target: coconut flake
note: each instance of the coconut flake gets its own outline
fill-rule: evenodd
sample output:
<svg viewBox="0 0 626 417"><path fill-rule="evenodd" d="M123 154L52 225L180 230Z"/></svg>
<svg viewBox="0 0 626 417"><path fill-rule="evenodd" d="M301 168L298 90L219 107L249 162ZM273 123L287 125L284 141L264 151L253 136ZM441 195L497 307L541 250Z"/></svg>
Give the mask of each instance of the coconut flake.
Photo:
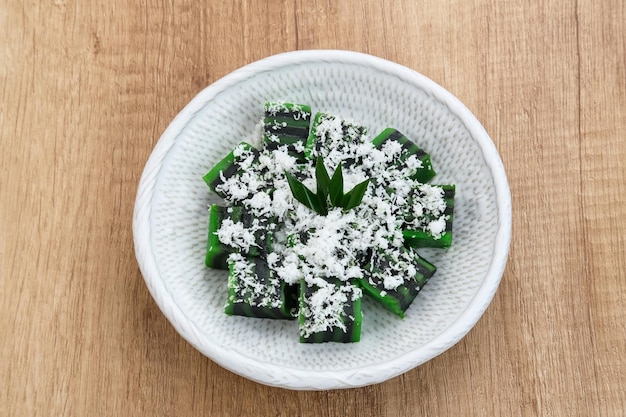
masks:
<svg viewBox="0 0 626 417"><path fill-rule="evenodd" d="M245 252L249 252L251 246L257 246L255 236L255 232L259 229L249 228L245 227L242 222L234 222L229 218L225 218L222 222L218 231L215 232L220 242L228 246L239 248Z"/></svg>
<svg viewBox="0 0 626 417"><path fill-rule="evenodd" d="M300 335L306 338L313 334L328 331L334 328L338 328L345 332L347 329L345 323L345 307L348 302L353 302L362 297L361 289L351 284L346 284L338 286L321 278L312 278L314 288L313 292L305 301L302 306L301 313L306 319L300 328Z"/></svg>

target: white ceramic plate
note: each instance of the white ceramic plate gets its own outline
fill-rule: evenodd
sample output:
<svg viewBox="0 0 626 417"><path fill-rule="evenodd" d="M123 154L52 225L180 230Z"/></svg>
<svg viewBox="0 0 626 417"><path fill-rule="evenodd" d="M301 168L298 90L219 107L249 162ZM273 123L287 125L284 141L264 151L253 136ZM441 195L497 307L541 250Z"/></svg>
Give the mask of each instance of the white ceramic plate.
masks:
<svg viewBox="0 0 626 417"><path fill-rule="evenodd" d="M511 203L508 185L500 157L485 130L467 108L443 88L418 73L400 65L361 53L322 50L294 52L273 56L241 68L207 87L184 108L160 138L146 165L138 189L133 222L136 256L148 288L161 310L182 337L219 365L260 383L293 389L330 389L362 386L378 383L408 371L450 348L474 326L493 298L506 263L511 231ZM222 311L226 300L226 272L204 267L209 204L220 200L205 185L201 177L239 142L252 135L267 100L282 100L312 105L314 111L323 110L362 122L374 135L386 127L395 127L430 153L437 176L432 183L457 184L453 246L448 250L425 249L420 253L439 267L437 272L409 308L403 321L368 299L364 299L361 342L350 344L300 344L296 322L228 316Z"/></svg>

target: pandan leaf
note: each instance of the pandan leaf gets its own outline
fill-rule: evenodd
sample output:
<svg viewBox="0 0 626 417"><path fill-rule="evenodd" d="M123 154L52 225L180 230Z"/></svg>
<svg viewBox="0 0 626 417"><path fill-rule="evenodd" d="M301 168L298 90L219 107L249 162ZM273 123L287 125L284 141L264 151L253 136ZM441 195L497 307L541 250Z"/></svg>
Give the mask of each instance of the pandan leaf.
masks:
<svg viewBox="0 0 626 417"><path fill-rule="evenodd" d="M342 166L341 162L340 162L334 172L329 185L329 192L330 200L333 206L337 207L341 207L341 203L343 198L343 179Z"/></svg>
<svg viewBox="0 0 626 417"><path fill-rule="evenodd" d="M287 180L294 198L312 210L313 210L319 214L324 215L328 214L327 206L325 200L320 200L319 196L314 193L301 182L288 172L285 172Z"/></svg>
<svg viewBox="0 0 626 417"><path fill-rule="evenodd" d="M368 179L358 184L344 196L341 207L346 211L352 209L360 204L367 189L370 181L370 179Z"/></svg>
<svg viewBox="0 0 626 417"><path fill-rule="evenodd" d="M317 191L317 195L322 201L326 202L329 192L330 178L326 169L324 165L323 158L320 156L317 157L315 170L316 168Z"/></svg>
<svg viewBox="0 0 626 417"><path fill-rule="evenodd" d="M338 165L333 174L332 178L329 176L321 156L319 156L316 161L315 172L318 192L314 193L300 181L291 174L287 172L285 172L291 191L295 199L316 212L321 215L327 215L329 208L329 200L332 207L340 207L347 211L359 205L362 201L364 195L367 190L370 180L370 178L358 184L350 191L344 195L343 190L343 175L341 161Z"/></svg>

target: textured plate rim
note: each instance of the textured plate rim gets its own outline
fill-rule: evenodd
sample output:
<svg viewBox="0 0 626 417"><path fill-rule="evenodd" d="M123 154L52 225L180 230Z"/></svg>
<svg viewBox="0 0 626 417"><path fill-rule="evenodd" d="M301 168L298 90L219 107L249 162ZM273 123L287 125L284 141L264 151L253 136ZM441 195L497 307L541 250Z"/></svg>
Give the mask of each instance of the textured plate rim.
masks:
<svg viewBox="0 0 626 417"><path fill-rule="evenodd" d="M463 103L437 83L411 69L387 60L358 52L335 50L305 50L282 53L254 62L238 69L208 86L192 99L175 118L161 136L151 154L142 173L136 196L132 226L136 257L143 277L150 293L162 312L182 337L207 357L228 370L260 383L292 389L305 389L320 390L356 387L380 383L410 370L448 350L465 336L478 321L491 302L502 278L508 255L511 235L511 197L504 167L494 144L482 125ZM464 125L480 148L494 183L498 216L498 226L495 238L494 251L488 271L474 297L468 304L461 317L420 349L371 366L335 371L313 371L275 365L259 361L232 350L213 344L194 324L173 301L161 278L151 244L150 218L152 199L159 173L168 154L183 129L204 106L220 94L242 81L260 73L307 62L312 63L336 63L368 66L397 77L407 83L422 89L447 106L451 113L455 114Z"/></svg>

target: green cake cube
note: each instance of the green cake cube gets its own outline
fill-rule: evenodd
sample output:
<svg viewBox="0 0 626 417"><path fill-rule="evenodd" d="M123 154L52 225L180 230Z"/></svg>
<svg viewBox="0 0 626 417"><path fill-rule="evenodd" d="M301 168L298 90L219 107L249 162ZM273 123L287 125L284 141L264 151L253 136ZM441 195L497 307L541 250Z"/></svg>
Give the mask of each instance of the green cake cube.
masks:
<svg viewBox="0 0 626 417"><path fill-rule="evenodd" d="M302 279L300 283L299 315L300 341L304 343L339 342L346 343L360 341L361 324L362 320L361 304L362 290L352 282L346 282L336 279L316 278L313 283Z"/></svg>
<svg viewBox="0 0 626 417"><path fill-rule="evenodd" d="M227 258L231 253L240 252L250 256L264 256L272 250L273 225L275 225L273 218L253 217L241 206L227 207L212 205L209 211L209 229L207 243L207 249L205 262L207 266L219 269L228 269ZM224 230L228 225L232 230ZM221 233L223 240L219 239Z"/></svg>
<svg viewBox="0 0 626 417"><path fill-rule="evenodd" d="M341 158L344 165L348 166L356 162L356 153L357 145L366 141L368 132L368 128L350 120L326 113L322 112L317 112L311 125L310 133L306 144L305 155L308 159L314 159L318 156L332 160L334 156L342 155Z"/></svg>
<svg viewBox="0 0 626 417"><path fill-rule="evenodd" d="M387 128L374 138L372 142L375 147L381 150L385 150L387 146L393 145L392 142L399 144L401 148L399 156L393 162L397 167L401 167L406 164L407 160L414 155L419 161L420 166L415 168L409 178L425 183L432 179L435 175L430 159L429 155L413 142L396 129L391 128Z"/></svg>
<svg viewBox="0 0 626 417"><path fill-rule="evenodd" d="M278 319L294 319L296 315L297 299L297 287L287 285L283 280L278 279L274 271L269 266L265 259L257 257L245 257L240 254L234 254L228 257L229 272L228 283L228 294L225 312L230 315L238 315L250 317Z"/></svg>
<svg viewBox="0 0 626 417"><path fill-rule="evenodd" d="M378 251L372 261L364 266L365 276L358 281L366 294L379 302L386 308L400 317L404 317L404 313L412 303L419 292L436 271L436 267L413 251L404 248L400 248L396 250Z"/></svg>
<svg viewBox="0 0 626 417"><path fill-rule="evenodd" d="M266 102L263 123L264 140L266 148L271 149L276 149L281 146L286 146L288 153L297 159L302 160L304 156L304 149L308 138L311 121L311 110L310 106L294 103L272 102Z"/></svg>
<svg viewBox="0 0 626 417"><path fill-rule="evenodd" d="M440 189L445 205L442 211L439 210L434 212L424 207L422 212L417 216L409 211L405 215L405 224L403 232L404 241L406 246L417 248L423 247L444 248L450 247L452 242L452 230L454 211L455 185L424 185L420 187L432 187ZM415 195L411 202L419 198L419 195Z"/></svg>
<svg viewBox="0 0 626 417"><path fill-rule="evenodd" d="M219 162L207 173L203 177L203 179L210 189L222 198L229 199L231 197L228 192L220 187L228 180L243 173L246 167L241 165L245 162L248 163L247 159L250 158L256 159L259 154L258 150L246 142L242 142Z"/></svg>

